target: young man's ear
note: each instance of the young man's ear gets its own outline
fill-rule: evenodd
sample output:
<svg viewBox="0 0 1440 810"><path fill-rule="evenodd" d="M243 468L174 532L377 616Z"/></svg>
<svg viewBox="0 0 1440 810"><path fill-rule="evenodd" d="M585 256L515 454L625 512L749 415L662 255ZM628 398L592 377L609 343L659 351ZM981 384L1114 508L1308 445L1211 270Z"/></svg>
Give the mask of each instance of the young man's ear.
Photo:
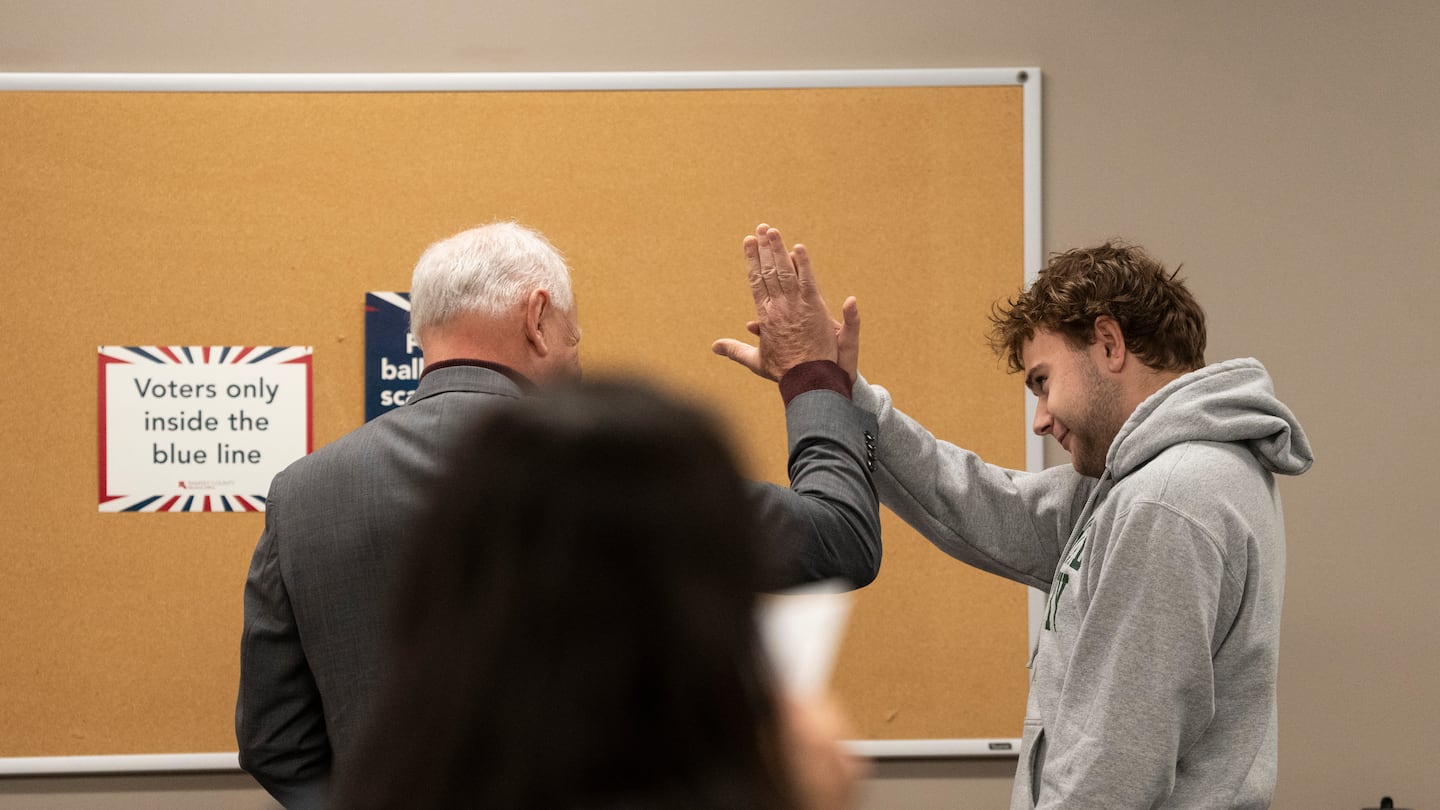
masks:
<svg viewBox="0 0 1440 810"><path fill-rule="evenodd" d="M1098 354L1103 355L1103 363L1110 372L1119 372L1124 366L1127 354L1123 333L1117 321L1110 316L1101 316L1096 318L1094 325L1094 344Z"/></svg>
<svg viewBox="0 0 1440 810"><path fill-rule="evenodd" d="M545 290L533 290L528 297L525 306L525 332L527 340L539 357L546 357L550 352L545 331L544 321L551 305L548 294Z"/></svg>

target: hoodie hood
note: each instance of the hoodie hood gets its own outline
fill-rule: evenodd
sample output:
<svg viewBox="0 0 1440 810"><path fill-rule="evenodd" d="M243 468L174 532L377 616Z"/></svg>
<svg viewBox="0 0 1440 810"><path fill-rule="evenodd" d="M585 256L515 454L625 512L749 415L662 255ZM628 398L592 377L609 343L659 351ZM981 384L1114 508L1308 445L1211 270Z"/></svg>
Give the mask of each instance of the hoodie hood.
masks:
<svg viewBox="0 0 1440 810"><path fill-rule="evenodd" d="M1122 479L1172 445L1191 441L1245 443L1265 468L1274 474L1298 475L1308 470L1313 461L1310 444L1293 412L1275 397L1272 381L1265 367L1252 357L1213 364L1176 379L1143 401L1122 427L1107 454L1107 468L1115 479Z"/></svg>

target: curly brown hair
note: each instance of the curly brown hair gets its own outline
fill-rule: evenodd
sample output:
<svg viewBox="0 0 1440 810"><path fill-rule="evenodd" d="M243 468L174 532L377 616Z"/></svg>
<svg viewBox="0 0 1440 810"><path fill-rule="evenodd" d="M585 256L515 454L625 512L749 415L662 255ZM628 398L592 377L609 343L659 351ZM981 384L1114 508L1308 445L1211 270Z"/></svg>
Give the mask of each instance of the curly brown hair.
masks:
<svg viewBox="0 0 1440 810"><path fill-rule="evenodd" d="M1175 271L1171 272L1137 246L1116 242L1054 254L1031 287L1015 298L993 307L989 343L998 355L1003 355L1014 373L1024 371L1023 346L1039 329L1059 333L1077 348L1092 344L1094 323L1098 317L1109 316L1120 325L1126 347L1146 365L1157 370L1187 372L1203 367L1206 338L1204 312Z"/></svg>

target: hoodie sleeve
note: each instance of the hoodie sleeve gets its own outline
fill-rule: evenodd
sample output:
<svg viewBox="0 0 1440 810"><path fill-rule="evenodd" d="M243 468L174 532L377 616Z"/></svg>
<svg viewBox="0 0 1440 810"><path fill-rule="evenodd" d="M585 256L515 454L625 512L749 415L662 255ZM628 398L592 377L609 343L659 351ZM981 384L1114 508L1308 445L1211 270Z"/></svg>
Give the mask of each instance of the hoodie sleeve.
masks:
<svg viewBox="0 0 1440 810"><path fill-rule="evenodd" d="M1175 788L1177 764L1211 724L1215 711L1214 653L1217 626L1235 586L1227 577L1225 561L1216 540L1195 521L1167 505L1141 500L1116 517L1114 526L1089 529L1062 569L1073 599L1088 602L1083 612L1061 609L1055 621L1078 621L1065 686L1044 732L1046 756L1037 808L1159 807Z"/></svg>
<svg viewBox="0 0 1440 810"><path fill-rule="evenodd" d="M1067 466L1029 474L988 464L973 453L936 438L919 423L894 408L885 388L871 385L861 377L852 390L856 404L877 415L879 430L875 484L882 502L944 552L979 569L1047 591L1062 548L1068 538L1075 518L1095 483Z"/></svg>

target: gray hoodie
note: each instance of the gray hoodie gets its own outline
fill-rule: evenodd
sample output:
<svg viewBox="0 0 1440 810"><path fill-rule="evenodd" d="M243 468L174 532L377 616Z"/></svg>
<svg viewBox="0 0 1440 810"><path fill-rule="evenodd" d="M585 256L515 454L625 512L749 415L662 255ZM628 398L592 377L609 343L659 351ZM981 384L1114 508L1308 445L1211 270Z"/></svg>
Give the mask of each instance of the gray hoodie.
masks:
<svg viewBox="0 0 1440 810"><path fill-rule="evenodd" d="M1255 359L1241 359L1210 365L1167 384L1135 409L1110 447L1101 479L1083 477L1067 465L1032 474L987 465L973 454L937 439L892 406L886 389L857 380L853 399L879 417L876 485L882 501L943 551L967 563L1048 592L1046 615L1032 659L1031 687L1011 808L1267 808L1274 788L1276 761L1276 681L1285 551L1282 509L1273 474L1301 474L1312 462L1308 441L1291 411L1275 398L1267 370Z"/></svg>

